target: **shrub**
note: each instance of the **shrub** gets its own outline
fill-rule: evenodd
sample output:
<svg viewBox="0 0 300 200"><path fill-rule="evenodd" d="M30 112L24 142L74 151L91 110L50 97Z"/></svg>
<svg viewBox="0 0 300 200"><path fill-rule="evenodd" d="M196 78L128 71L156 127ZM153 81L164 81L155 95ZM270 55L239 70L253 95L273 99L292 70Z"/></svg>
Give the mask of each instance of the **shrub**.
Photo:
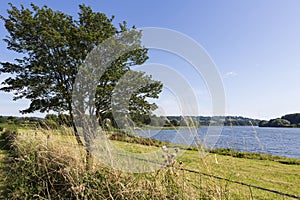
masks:
<svg viewBox="0 0 300 200"><path fill-rule="evenodd" d="M39 121L39 125L41 128L50 130L53 129L58 129L59 125L54 120L50 119L46 119Z"/></svg>
<svg viewBox="0 0 300 200"><path fill-rule="evenodd" d="M122 133L114 132L116 133L111 134L109 138L109 139L113 140L124 141L129 143L133 143L145 145L152 146L161 147L170 143L150 138L145 138L133 135Z"/></svg>
<svg viewBox="0 0 300 200"><path fill-rule="evenodd" d="M3 134L2 132L2 137L4 140L6 144L5 149L7 149L7 150L12 148L12 146L17 136L17 130L15 129L7 129L9 130L5 130Z"/></svg>
<svg viewBox="0 0 300 200"><path fill-rule="evenodd" d="M6 119L2 116L0 116L0 123L5 123L6 121Z"/></svg>

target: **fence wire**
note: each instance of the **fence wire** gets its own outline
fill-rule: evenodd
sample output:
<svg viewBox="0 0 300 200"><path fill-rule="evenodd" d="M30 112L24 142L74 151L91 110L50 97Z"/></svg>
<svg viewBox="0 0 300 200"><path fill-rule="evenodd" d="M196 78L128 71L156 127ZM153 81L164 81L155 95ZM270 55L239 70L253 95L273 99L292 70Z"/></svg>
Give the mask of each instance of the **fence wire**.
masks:
<svg viewBox="0 0 300 200"><path fill-rule="evenodd" d="M244 186L249 188L250 195L250 199L254 199L253 194L252 188L255 189L261 190L266 192L282 196L283 198L287 197L300 200L300 196L283 192L277 190L265 188L260 186L250 184L239 181L233 180L226 178L198 171L181 167L176 166L172 166L173 168L184 172L188 172L194 174L196 174L200 176L200 183L199 188L202 189L203 182L202 177L203 176L209 177L215 179L222 180L227 182L236 184ZM153 163L162 166L167 166L163 163L160 163L158 162L145 159L131 156L129 157L135 159L149 163ZM128 157L130 156L126 154L116 153L120 156Z"/></svg>

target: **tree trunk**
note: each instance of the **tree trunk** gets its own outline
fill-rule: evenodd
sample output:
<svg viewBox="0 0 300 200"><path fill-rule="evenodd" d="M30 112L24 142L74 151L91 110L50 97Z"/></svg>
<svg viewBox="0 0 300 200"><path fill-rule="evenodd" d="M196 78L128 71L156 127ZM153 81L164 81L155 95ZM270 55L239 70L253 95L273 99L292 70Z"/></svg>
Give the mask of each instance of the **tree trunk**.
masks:
<svg viewBox="0 0 300 200"><path fill-rule="evenodd" d="M93 159L92 154L90 148L90 144L87 148L86 146L86 154L87 152L86 157L86 170L88 171L92 169L93 165Z"/></svg>
<svg viewBox="0 0 300 200"><path fill-rule="evenodd" d="M72 125L74 132L75 137L76 137L77 142L80 146L84 146L84 145L80 138L77 128L75 124L74 117L71 104L69 104L69 114L71 119Z"/></svg>
<svg viewBox="0 0 300 200"><path fill-rule="evenodd" d="M69 105L69 109L70 117L71 119L74 132L77 142L80 146L85 146L86 153L86 170L88 170L92 169L93 163L93 159L91 151L91 138L92 136L88 129L86 122L83 118L82 121L82 126L81 124L83 131L83 135L85 143L85 145L83 143L79 135L77 128L75 124L75 121L73 111L70 103Z"/></svg>

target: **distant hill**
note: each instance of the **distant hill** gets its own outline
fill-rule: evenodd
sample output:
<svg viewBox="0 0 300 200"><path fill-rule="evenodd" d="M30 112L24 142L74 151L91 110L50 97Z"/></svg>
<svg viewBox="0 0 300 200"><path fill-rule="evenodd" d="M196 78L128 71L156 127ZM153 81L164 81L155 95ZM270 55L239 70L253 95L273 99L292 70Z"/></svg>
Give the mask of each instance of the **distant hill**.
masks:
<svg viewBox="0 0 300 200"><path fill-rule="evenodd" d="M10 116L0 116L0 123L11 123L18 124L32 122L36 122L40 120L42 120L42 118L36 117L26 117Z"/></svg>
<svg viewBox="0 0 300 200"><path fill-rule="evenodd" d="M292 114L289 114L285 115L280 118L272 119L268 121L267 120L263 120L259 122L259 127L300 127L300 113L296 113Z"/></svg>
<svg viewBox="0 0 300 200"><path fill-rule="evenodd" d="M30 117L16 116L1 116L0 114L0 118L1 117L5 119L11 118L26 119L32 119L30 118L34 119L39 120L45 119L41 117L36 117L32 116L34 117Z"/></svg>
<svg viewBox="0 0 300 200"><path fill-rule="evenodd" d="M152 116L151 121L152 126L185 126L189 125L194 126L201 126L218 125L222 124L225 126L257 126L262 125L261 120L257 119L255 119L239 116L216 116L212 118L213 117L207 116L185 116L187 117L179 116L172 116L158 117ZM30 121L35 122L33 121L38 121L43 120L43 118L35 117L25 117L5 116L0 116L0 123L8 122L23 123ZM287 116L287 118L296 123L296 121L293 121L294 117L295 116L291 117ZM299 124L300 126L300 113L297 119ZM267 121L262 121L265 122Z"/></svg>
<svg viewBox="0 0 300 200"><path fill-rule="evenodd" d="M258 126L261 120L257 119L255 119L239 116L224 116L226 117L219 116L213 117L213 118L209 116L190 116L186 118L192 118L194 122L198 123L198 125L203 126L207 126L211 124L219 124L220 120L226 126ZM182 121L183 117L181 116L167 116L167 117L171 122L171 120L175 120Z"/></svg>

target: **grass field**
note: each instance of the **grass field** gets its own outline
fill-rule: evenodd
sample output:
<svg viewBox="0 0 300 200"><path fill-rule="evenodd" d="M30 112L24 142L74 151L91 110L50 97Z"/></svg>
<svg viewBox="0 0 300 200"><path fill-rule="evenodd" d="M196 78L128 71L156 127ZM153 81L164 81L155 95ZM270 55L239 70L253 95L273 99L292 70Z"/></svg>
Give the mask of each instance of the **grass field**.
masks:
<svg viewBox="0 0 300 200"><path fill-rule="evenodd" d="M3 135L0 135L0 172L3 167L3 163L5 155L6 157L5 143L4 139L1 136ZM3 173L0 173L0 192L3 189L4 181Z"/></svg>
<svg viewBox="0 0 300 200"><path fill-rule="evenodd" d="M178 161L183 161L181 167L184 168L196 170L201 172L215 175L232 180L239 181L250 184L287 193L294 194L300 196L300 165L290 165L284 164L274 161L240 158L236 158L228 156L213 154L208 154L203 157L197 151L191 150L183 151L184 154L175 159ZM152 147L136 144L132 144L119 141L112 141L115 145L130 152L138 152L159 151L160 147ZM231 183L223 183L225 184L229 184L231 188L231 192L234 196L246 198L249 194L249 188L247 187ZM268 194L267 192L256 190L253 190L253 194L256 198L279 197L276 195ZM200 176L191 174L192 179L196 179Z"/></svg>
<svg viewBox="0 0 300 200"><path fill-rule="evenodd" d="M157 172L145 173L141 175L123 172L116 172L117 174L121 173L120 177L125 177L125 180L134 182L129 186L123 182L120 187L124 186L123 190L133 191L133 188L129 189L127 187L133 187L135 181L139 187L145 178L147 181L149 192L157 186L157 180L160 184L161 190L166 192L165 196L167 198L169 194L166 188L170 187L170 181L163 182L167 172L171 172L172 180L176 180L180 188L175 190L185 190L188 192L178 194L178 199L190 197L193 199L277 199L288 199L290 198L246 186L182 170L178 168L189 169L235 181L237 181L294 195L300 196L300 165L292 159L283 159L275 160L261 159L266 156L257 157L257 155L251 158L251 154L247 155L248 158L240 158L212 153L203 154L195 150L183 150L186 148L179 145L179 151L175 158L176 163L162 169L157 168ZM73 164L78 165L83 165L79 160L83 158L84 150L77 147L71 131L67 129L51 131L29 130L25 128L20 128L18 137L19 151L23 151L22 158L33 151L35 148L39 148L41 152L50 152L50 147L56 152L55 155L66 159L72 159ZM122 153L133 157L128 165L133 171L135 166L141 166L148 170L147 165L152 165L147 162L138 160L145 157L144 155L157 153L161 156L163 152L161 146L165 143L153 143L157 146L152 146L133 143L128 140L127 142L114 140L108 140L109 145ZM110 154L110 162L114 162L116 168L119 167L115 163L119 163L121 167L125 166L128 159ZM95 153L99 155L96 159L108 160L107 156L110 152L104 149L98 148ZM0 156L6 156L5 150L1 147L0 151ZM176 145L168 148L169 153L174 152ZM158 158L151 161L163 163L163 159ZM103 146L108 145L99 140L98 145ZM159 170L161 179L155 180ZM0 141L2 147L5 145L3 140ZM97 162L95 165L93 170L97 170ZM285 160L286 164L278 161ZM5 185L2 179L1 186ZM145 191L145 188L140 189Z"/></svg>

